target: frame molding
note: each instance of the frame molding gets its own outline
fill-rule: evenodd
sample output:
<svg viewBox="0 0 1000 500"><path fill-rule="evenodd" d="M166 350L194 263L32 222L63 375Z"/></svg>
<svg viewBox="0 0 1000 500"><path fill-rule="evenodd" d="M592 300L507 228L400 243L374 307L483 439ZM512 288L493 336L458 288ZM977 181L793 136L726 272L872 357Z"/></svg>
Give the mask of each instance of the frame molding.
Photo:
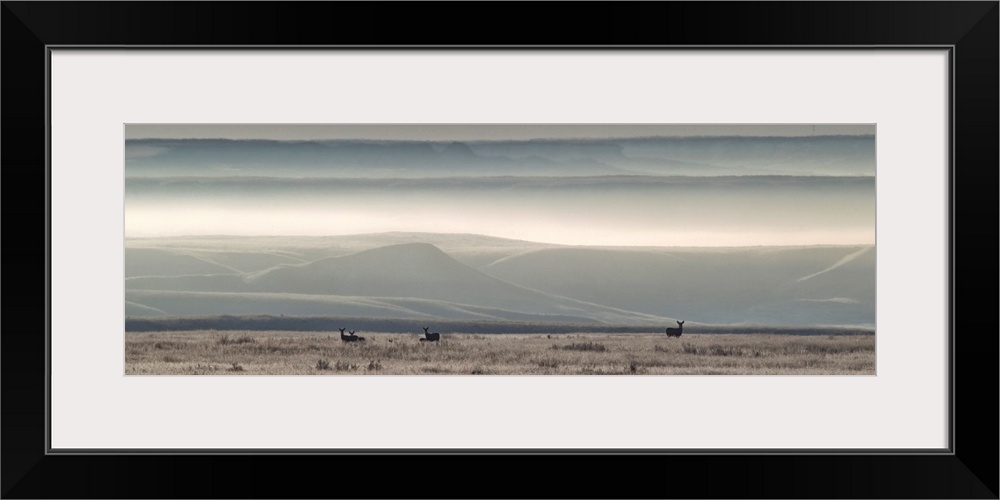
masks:
<svg viewBox="0 0 1000 500"><path fill-rule="evenodd" d="M814 2L744 3L573 4L574 25L513 3L496 10L488 4L273 3L2 2L4 86L2 163L8 167L7 222L16 232L1 251L23 267L45 270L45 278L18 279L4 298L9 309L2 351L3 432L2 494L4 498L88 497L307 497L315 490L331 496L475 496L447 479L461 476L481 483L489 496L667 497L768 498L867 497L998 498L997 429L977 422L998 422L995 317L969 307L956 314L957 298L996 294L995 281L976 279L996 269L998 150L998 32L1000 2ZM780 451L639 453L634 450L602 450L597 454L551 450L352 450L334 454L297 450L237 451L227 450L54 452L48 442L49 229L49 57L51 49L123 48L141 49L264 48L519 48L758 48L845 49L950 47L952 105L950 251L951 449L907 452ZM569 479L552 470L553 454L585 481ZM509 45L512 26L529 45ZM458 24L450 19L492 19L491 24ZM492 455L488 463L465 456ZM419 462L434 462L432 476ZM518 481L510 481L510 468L516 468ZM956 232L959 215L967 224Z"/></svg>

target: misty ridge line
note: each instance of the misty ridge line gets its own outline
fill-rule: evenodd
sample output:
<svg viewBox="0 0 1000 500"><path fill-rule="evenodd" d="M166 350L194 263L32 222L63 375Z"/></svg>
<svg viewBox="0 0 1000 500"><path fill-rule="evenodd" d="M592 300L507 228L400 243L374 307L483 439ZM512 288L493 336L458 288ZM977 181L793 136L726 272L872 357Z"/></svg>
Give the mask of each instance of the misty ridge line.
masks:
<svg viewBox="0 0 1000 500"><path fill-rule="evenodd" d="M555 249L570 250L588 250L637 253L646 253L672 259L683 261L684 257L666 251L683 253L683 251L724 253L728 250L753 250L758 251L806 249L847 249L856 250L828 267L794 281L801 282L833 270L876 248L874 244L816 245L714 247L687 247L568 245L541 243L518 240L512 240L520 243L535 244L540 247L515 252L486 264L485 269L512 260ZM272 271L284 269L302 269L313 265L344 260L359 255L396 248L411 247L415 245L430 247L453 260L456 256L434 244L423 242L411 242L376 245L369 248L306 260L296 257L297 262L276 264L257 271L242 271L212 259L206 258L203 253L214 253L209 250L181 247L163 247L174 252L224 268L230 272L169 275L145 275L126 277L125 282L146 278L172 278L209 277L240 277L243 284L251 285L259 277ZM125 238L129 240L171 240L179 237L154 237L152 238ZM212 239L220 237L207 235L190 237L192 239ZM408 234L406 233L376 233L371 235L353 235L357 236L374 236L389 234ZM302 237L302 239L322 239L326 237ZM507 282L520 288L529 289L518 284ZM506 280L487 275L491 278L506 282Z"/></svg>
<svg viewBox="0 0 1000 500"><path fill-rule="evenodd" d="M381 139L374 138L324 139L237 139L221 137L157 138L135 138L125 139L125 143L158 143L167 144L198 141L278 143L349 143L372 144L391 143L406 144L410 143L423 144L446 144L455 142L473 144L562 143L570 144L602 142L655 141L686 141L699 140L710 141L745 140L749 141L770 140L778 142L783 141L798 141L804 139L824 140L829 139L847 139L870 140L875 138L876 134L804 134L802 135L684 135L671 136L655 135L620 137L613 136L601 137L562 138L556 137L539 137L527 139Z"/></svg>
<svg viewBox="0 0 1000 500"><path fill-rule="evenodd" d="M387 231L374 233L354 233L319 235L274 235L270 234L248 235L216 234L200 234L153 236L125 236L126 248L148 248L141 246L129 247L128 243L155 242L168 242L172 240L192 240L199 241L224 240L235 241L239 240L250 241L264 239L279 244L283 242L293 241L315 245L325 240L331 240L385 236L448 237L462 237L483 238L500 242L536 245L542 249L547 248L654 251L663 250L702 252L725 252L729 250L773 250L820 248L862 248L867 249L874 248L875 244L863 243L789 245L745 245L723 246L675 245L580 245L544 242L510 238L475 233L447 232L429 234L403 231ZM207 251L203 248L183 246L147 247L178 251ZM427 241L416 241L439 247L441 245ZM369 248L379 248L394 244L376 245ZM281 255L286 257L297 258L293 255ZM299 263L307 263L313 261L302 261ZM538 251L533 249L526 252Z"/></svg>
<svg viewBox="0 0 1000 500"><path fill-rule="evenodd" d="M459 261L436 246L426 243L401 243L335 256L325 257L303 264L280 264L260 271L228 274L177 275L172 277L129 277L124 280L132 304L164 310L144 301L137 294L151 293L159 297L178 296L209 298L279 299L301 298L298 294L354 300L363 297L379 297L384 300L403 301L419 298L432 299L432 303L468 311L491 304L494 314L505 316L527 313L586 317L594 314L627 322L642 320L653 322L670 320L661 316L578 299L538 290L491 275ZM418 312L404 307L406 313Z"/></svg>
<svg viewBox="0 0 1000 500"><path fill-rule="evenodd" d="M197 175L206 170L219 175L242 171L285 170L277 176L285 176L288 170L300 169L313 175L319 170L324 175L332 169L348 177L448 176L458 171L477 176L516 173L521 175L562 176L632 174L739 175L749 172L760 174L869 174L875 169L875 136L847 136L786 137L752 136L617 138L506 140L490 141L468 140L439 141L331 139L327 140L221 139L135 139L125 141L126 171L142 171L164 175Z"/></svg>
<svg viewBox="0 0 1000 500"><path fill-rule="evenodd" d="M196 314L364 315L374 317L405 317L538 319L559 317L561 321L613 324L658 323L680 314L694 322L729 323L760 321L770 324L835 324L874 323L874 245L715 247L703 250L677 248L539 244L473 235L393 232L343 237L254 237L134 238L126 243L125 264L126 316L185 316Z"/></svg>
<svg viewBox="0 0 1000 500"><path fill-rule="evenodd" d="M529 241L505 238L473 233L452 232L427 233L408 231L383 231L371 233L354 233L319 235L303 235L299 236L289 235L270 235L266 234L254 235L243 235L221 234L216 235L202 234L180 235L148 237L126 237L125 240L162 239L245 239L270 238L278 241L287 240L291 238L299 238L307 240L319 240L324 239L366 237L388 235L411 236L419 238L424 237L456 236L463 237L472 237L505 242L520 243ZM559 245L546 243L543 245Z"/></svg>
<svg viewBox="0 0 1000 500"><path fill-rule="evenodd" d="M462 175L421 178L305 176L213 175L199 176L141 175L125 175L126 184L176 185L189 184L239 184L310 185L321 184L369 185L382 187L402 184L411 185L440 185L449 183L463 185L480 184L485 186L515 183L522 185L563 186L587 186L609 184L647 185L651 183L662 185L716 185L735 182L751 184L854 183L867 183L876 180L876 175L753 175L664 175L621 174L617 175L577 175L557 176L505 175L483 176Z"/></svg>

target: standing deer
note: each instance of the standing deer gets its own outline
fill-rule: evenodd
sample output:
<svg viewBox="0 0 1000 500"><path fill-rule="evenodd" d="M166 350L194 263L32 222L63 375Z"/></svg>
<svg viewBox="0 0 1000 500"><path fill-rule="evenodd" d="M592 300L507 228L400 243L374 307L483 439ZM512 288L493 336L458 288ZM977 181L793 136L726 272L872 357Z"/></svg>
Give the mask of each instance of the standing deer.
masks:
<svg viewBox="0 0 1000 500"><path fill-rule="evenodd" d="M678 321L679 328L666 328L666 335L669 337L680 337L682 334L682 332L684 321Z"/></svg>
<svg viewBox="0 0 1000 500"><path fill-rule="evenodd" d="M418 340L423 341L440 341L440 333L436 332L432 333L428 333L429 327L423 328L426 337Z"/></svg>
<svg viewBox="0 0 1000 500"><path fill-rule="evenodd" d="M365 341L365 339L366 338L355 335L355 331L349 331L350 335L353 337L355 341Z"/></svg>

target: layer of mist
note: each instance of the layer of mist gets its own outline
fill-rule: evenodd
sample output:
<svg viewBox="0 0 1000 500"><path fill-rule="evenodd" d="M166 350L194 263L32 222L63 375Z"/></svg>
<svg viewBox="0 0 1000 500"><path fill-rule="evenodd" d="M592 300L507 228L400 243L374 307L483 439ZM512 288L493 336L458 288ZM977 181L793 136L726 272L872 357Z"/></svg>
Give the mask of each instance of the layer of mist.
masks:
<svg viewBox="0 0 1000 500"><path fill-rule="evenodd" d="M703 178L687 177L616 176L579 178L536 178L362 179L297 179L217 178L126 179L126 235L131 236L230 234L318 235L400 231L447 233L488 232L497 237L554 243L604 245L714 245L874 243L875 179L870 177L794 177L772 176Z"/></svg>
<svg viewBox="0 0 1000 500"><path fill-rule="evenodd" d="M875 174L875 137L863 136L751 137L661 137L612 139L442 142L357 140L297 141L211 139L138 139L125 141L126 175L130 177L207 176L416 178L433 177L513 175L522 176L569 176L630 174L653 175L776 175L871 176Z"/></svg>
<svg viewBox="0 0 1000 500"><path fill-rule="evenodd" d="M672 325L675 318L708 324L822 325L873 325L875 321L875 251L873 246L832 246L725 248L632 248L552 246L469 235L421 235L413 233L294 239L220 237L135 239L126 241L126 316L157 317L230 314L318 315L383 318L476 319L629 325ZM437 240L449 253L428 242Z"/></svg>
<svg viewBox="0 0 1000 500"><path fill-rule="evenodd" d="M132 319L230 315L273 315L471 322L510 322L659 329L676 323L786 326L875 325L875 135L789 137L740 136L448 141L382 140L130 139L125 141L125 314Z"/></svg>

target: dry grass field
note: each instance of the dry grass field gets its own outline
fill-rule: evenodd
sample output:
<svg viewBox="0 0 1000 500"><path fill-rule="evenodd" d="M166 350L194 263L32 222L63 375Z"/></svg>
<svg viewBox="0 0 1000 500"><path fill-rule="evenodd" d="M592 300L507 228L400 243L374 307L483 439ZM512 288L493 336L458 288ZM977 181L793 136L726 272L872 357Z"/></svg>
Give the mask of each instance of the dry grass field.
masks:
<svg viewBox="0 0 1000 500"><path fill-rule="evenodd" d="M127 375L604 375L875 375L875 335L858 335L684 334L680 339L650 334L441 334L441 342L420 342L421 334L359 332L367 341L342 343L338 333L263 331L187 331L179 332L130 332L125 334L125 366Z"/></svg>

